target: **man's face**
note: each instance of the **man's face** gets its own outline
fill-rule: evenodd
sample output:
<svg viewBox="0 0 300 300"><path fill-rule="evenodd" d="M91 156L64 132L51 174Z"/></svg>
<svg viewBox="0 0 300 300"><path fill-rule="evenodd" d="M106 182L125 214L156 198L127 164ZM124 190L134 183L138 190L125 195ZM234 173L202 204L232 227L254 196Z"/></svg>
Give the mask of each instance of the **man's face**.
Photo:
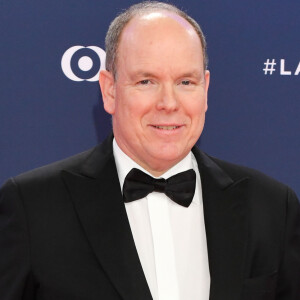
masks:
<svg viewBox="0 0 300 300"><path fill-rule="evenodd" d="M124 29L121 36L118 51L116 80L108 71L102 71L100 80L105 110L112 115L114 136L120 148L131 158L155 176L162 174L186 156L197 141L201 134L203 129L207 107L207 93L209 82L209 72L204 70L201 42L191 25L179 16L163 12L155 12L139 17L134 17Z"/></svg>

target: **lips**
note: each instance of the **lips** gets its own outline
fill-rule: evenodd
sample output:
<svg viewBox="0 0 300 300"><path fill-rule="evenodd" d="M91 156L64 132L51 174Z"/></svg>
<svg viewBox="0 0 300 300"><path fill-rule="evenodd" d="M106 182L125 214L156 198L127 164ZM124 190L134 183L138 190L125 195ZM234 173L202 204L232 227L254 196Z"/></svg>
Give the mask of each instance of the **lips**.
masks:
<svg viewBox="0 0 300 300"><path fill-rule="evenodd" d="M179 125L154 125L152 126L158 129L165 130L172 130L176 129L180 127Z"/></svg>

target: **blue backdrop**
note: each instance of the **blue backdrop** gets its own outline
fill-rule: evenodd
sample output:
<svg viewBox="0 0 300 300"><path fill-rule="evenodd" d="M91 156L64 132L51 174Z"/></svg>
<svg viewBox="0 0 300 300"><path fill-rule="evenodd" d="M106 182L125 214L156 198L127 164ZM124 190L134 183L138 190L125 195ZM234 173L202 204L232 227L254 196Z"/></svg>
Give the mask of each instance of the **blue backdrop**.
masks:
<svg viewBox="0 0 300 300"><path fill-rule="evenodd" d="M105 0L23 1L0 0L1 60L0 70L1 82L0 115L0 184L8 177L82 151L101 141L111 130L110 117L103 111L98 82L93 80L104 61L103 51L105 34L110 22L120 10L138 1ZM299 0L247 1L234 0L228 1L177 0L172 2L184 9L201 24L207 38L211 81L209 96L209 108L204 132L199 142L200 147L210 154L229 161L256 168L289 185L300 195L300 156L300 101L299 96L300 54L300 4Z"/></svg>

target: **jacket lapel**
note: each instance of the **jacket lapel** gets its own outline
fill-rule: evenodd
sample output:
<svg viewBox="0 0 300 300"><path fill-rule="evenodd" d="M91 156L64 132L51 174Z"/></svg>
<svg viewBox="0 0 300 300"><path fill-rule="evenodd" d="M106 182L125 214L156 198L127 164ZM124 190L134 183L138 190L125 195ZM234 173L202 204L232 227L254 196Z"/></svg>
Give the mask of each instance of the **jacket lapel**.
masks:
<svg viewBox="0 0 300 300"><path fill-rule="evenodd" d="M246 240L247 234L246 229L246 210L248 183L248 178L232 178L213 160L196 148L192 149L198 162L202 185L204 212L210 272L211 277L210 300L221 300L228 299L233 300L240 299L243 281L243 271L246 249Z"/></svg>
<svg viewBox="0 0 300 300"><path fill-rule="evenodd" d="M84 163L80 172L62 171L62 175L69 191L80 221L95 254L98 260L122 298L126 300L139 299L148 300L152 299L138 256L135 246L122 197L112 150L112 138L108 138L104 143L97 147ZM206 232L211 280L210 295L210 300L239 299L241 293L243 277L243 265L246 247L246 202L248 178L232 178L223 171L216 162L194 147L193 152L197 160L201 177Z"/></svg>
<svg viewBox="0 0 300 300"><path fill-rule="evenodd" d="M83 165L80 174L67 171L63 171L62 175L69 191L80 221L93 250L98 260L122 298L126 300L139 299L143 299L148 300L152 299L138 256L135 246L121 193L118 177L112 151L112 138L108 139L93 152Z"/></svg>

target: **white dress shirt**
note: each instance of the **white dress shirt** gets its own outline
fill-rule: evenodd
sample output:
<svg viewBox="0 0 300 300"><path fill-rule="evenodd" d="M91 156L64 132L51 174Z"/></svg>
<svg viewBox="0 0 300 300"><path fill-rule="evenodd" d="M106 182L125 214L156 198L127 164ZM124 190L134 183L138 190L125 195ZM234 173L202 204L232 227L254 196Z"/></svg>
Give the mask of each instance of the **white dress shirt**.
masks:
<svg viewBox="0 0 300 300"><path fill-rule="evenodd" d="M126 210L138 255L151 293L154 300L209 300L210 279L204 219L200 176L196 160L191 151L185 158L158 178L166 178L192 168L196 173L196 185L195 194L192 202L188 208L179 205L172 201L164 193L153 192L144 198L125 204ZM114 139L113 148L120 185L122 191L125 177L132 168L137 168L151 176L153 176L136 163L121 150Z"/></svg>

